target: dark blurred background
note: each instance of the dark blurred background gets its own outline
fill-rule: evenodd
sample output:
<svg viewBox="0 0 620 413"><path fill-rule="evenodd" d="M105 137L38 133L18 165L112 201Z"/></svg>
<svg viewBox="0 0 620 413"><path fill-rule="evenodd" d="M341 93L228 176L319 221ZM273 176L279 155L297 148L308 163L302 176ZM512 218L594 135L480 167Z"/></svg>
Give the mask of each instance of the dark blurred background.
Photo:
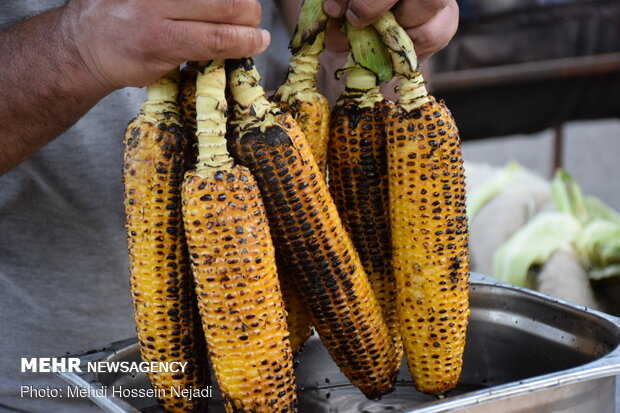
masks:
<svg viewBox="0 0 620 413"><path fill-rule="evenodd" d="M434 95L445 100L459 126L471 199L475 199L476 185L497 175L508 162L516 161L537 175L514 180L502 187L501 193L482 209L471 222L470 243L473 269L493 275L495 254L498 246L541 211L548 210L551 193L548 183L556 168L562 167L573 176L585 194L595 196L620 212L620 21L620 0L460 0L461 22L457 34L447 47L432 58L430 63L429 86ZM579 261L567 256L559 256L544 274L557 276L544 292L562 297L561 287L581 279L579 293L586 291L589 284L584 271L591 270L586 264L567 265ZM620 311L620 276L599 280L596 285ZM615 242L612 236L607 242Z"/></svg>
<svg viewBox="0 0 620 413"><path fill-rule="evenodd" d="M597 196L620 211L620 179L618 158L620 154L620 0L460 0L461 20L459 30L451 43L431 59L431 71L427 77L433 94L445 100L455 117L461 133L465 160L499 166L515 160L545 178L551 177L555 168L562 166L576 178L586 193Z"/></svg>
<svg viewBox="0 0 620 413"><path fill-rule="evenodd" d="M537 132L570 120L620 117L620 0L459 0L462 16L459 31L449 46L433 58L434 75L431 79L431 87L435 95L445 99L456 116L464 139L476 139L508 134Z"/></svg>

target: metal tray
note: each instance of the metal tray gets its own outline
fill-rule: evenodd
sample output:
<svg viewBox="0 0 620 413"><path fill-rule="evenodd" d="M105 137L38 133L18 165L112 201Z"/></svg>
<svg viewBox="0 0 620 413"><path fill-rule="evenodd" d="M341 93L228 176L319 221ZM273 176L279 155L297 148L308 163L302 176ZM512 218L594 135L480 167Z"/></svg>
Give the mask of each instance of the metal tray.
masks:
<svg viewBox="0 0 620 413"><path fill-rule="evenodd" d="M616 375L620 373L620 319L603 313L580 307L528 290L497 282L489 278L473 274L470 289L471 313L462 377L459 386L442 400L418 392L412 387L406 364L402 366L395 391L377 402L368 400L349 383L332 361L316 336L310 338L300 356L296 374L300 390L300 412L318 413L381 412L490 412L581 412L614 413L616 405ZM150 388L145 374L57 373L68 383L87 389L95 390L107 386L122 386L126 388ZM113 344L102 350L78 354L84 364L89 361L139 361L139 355L136 338ZM130 398L96 397L96 392L92 391L92 400L108 412L161 412L155 400L147 398ZM224 411L215 385L209 411L215 413Z"/></svg>

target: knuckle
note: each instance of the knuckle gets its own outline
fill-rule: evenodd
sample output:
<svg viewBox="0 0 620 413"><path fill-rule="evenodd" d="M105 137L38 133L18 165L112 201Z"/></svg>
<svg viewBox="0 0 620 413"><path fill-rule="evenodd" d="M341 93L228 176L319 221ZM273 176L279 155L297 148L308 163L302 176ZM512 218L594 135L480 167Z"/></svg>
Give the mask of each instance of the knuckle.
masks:
<svg viewBox="0 0 620 413"><path fill-rule="evenodd" d="M257 0L228 0L221 2L221 17L222 21L230 23L242 23L256 26L260 24L262 14L262 10L260 4Z"/></svg>
<svg viewBox="0 0 620 413"><path fill-rule="evenodd" d="M445 32L435 29L437 28L426 26L422 26L415 29L411 29L409 32L415 47L415 49L418 54L432 54L442 49L447 46L452 36Z"/></svg>
<svg viewBox="0 0 620 413"><path fill-rule="evenodd" d="M358 0L356 1L351 1L349 7L353 13L357 16L362 20L367 20L373 18L377 11L377 3L370 0Z"/></svg>
<svg viewBox="0 0 620 413"><path fill-rule="evenodd" d="M349 10L358 18L361 25L368 25L380 17L384 13L392 8L395 4L398 5L397 0L385 0L381 1L375 0L352 0L349 6Z"/></svg>
<svg viewBox="0 0 620 413"><path fill-rule="evenodd" d="M177 43L182 37L182 26L174 23L175 22L168 21L160 26L159 30L153 33L153 37L159 42L157 43L168 45L172 43Z"/></svg>
<svg viewBox="0 0 620 413"><path fill-rule="evenodd" d="M260 35L253 30L249 31L240 37L241 41L238 41L239 47L238 54L240 55L237 57L247 57L255 55L259 51L261 43Z"/></svg>
<svg viewBox="0 0 620 413"><path fill-rule="evenodd" d="M144 32L143 37L143 43L149 45L143 49L148 57L152 60L158 60L170 58L174 58L178 59L178 54L182 52L182 45L185 46L188 42L185 29L183 25L177 24L173 21L163 21L159 24Z"/></svg>
<svg viewBox="0 0 620 413"><path fill-rule="evenodd" d="M222 20L226 22L233 22L234 20L243 10L242 0L227 0L220 3L222 8L221 13Z"/></svg>
<svg viewBox="0 0 620 413"><path fill-rule="evenodd" d="M141 30L137 31L136 38L136 46L140 49L147 53L157 46L162 38L162 34L161 30L157 25L150 23L145 23Z"/></svg>
<svg viewBox="0 0 620 413"><path fill-rule="evenodd" d="M426 10L433 12L437 12L443 9L450 3L455 0L420 0L419 2L419 6L421 6Z"/></svg>
<svg viewBox="0 0 620 413"><path fill-rule="evenodd" d="M422 26L414 30L409 31L410 36L414 44L416 51L419 52L423 49L427 49L431 43L432 35L427 27Z"/></svg>
<svg viewBox="0 0 620 413"><path fill-rule="evenodd" d="M218 57L224 56L231 49L231 45L234 45L234 40L233 29L229 26L221 25L217 25L214 29L211 38L211 49L214 54Z"/></svg>

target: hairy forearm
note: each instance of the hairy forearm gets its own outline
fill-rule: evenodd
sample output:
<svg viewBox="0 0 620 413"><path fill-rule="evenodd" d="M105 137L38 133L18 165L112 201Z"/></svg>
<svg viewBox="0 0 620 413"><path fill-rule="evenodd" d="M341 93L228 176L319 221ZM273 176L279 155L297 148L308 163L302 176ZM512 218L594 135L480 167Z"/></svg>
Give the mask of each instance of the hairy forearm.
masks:
<svg viewBox="0 0 620 413"><path fill-rule="evenodd" d="M269 32L257 28L261 14L260 3L255 0L137 0L128 1L107 0L71 0L62 8L34 17L0 34L0 174L8 170L70 126L103 97L115 89L127 86L142 86L150 84L186 60L204 61L219 58L237 58L253 56L265 50L269 43Z"/></svg>
<svg viewBox="0 0 620 413"><path fill-rule="evenodd" d="M71 44L64 26L63 14L66 10L61 8L36 16L10 28L0 34L0 126L0 174L4 173L26 158L33 152L56 137L69 127L110 91L97 82L85 67L78 53Z"/></svg>

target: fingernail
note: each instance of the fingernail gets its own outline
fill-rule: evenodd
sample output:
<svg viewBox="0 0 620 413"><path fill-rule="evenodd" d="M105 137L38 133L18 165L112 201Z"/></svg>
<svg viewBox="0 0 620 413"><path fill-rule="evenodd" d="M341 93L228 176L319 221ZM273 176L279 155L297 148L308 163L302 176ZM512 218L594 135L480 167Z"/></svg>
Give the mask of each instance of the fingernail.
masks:
<svg viewBox="0 0 620 413"><path fill-rule="evenodd" d="M324 3L324 9L325 13L329 15L331 17L339 17L341 16L343 12L342 8L339 4L334 1L329 1L329 0Z"/></svg>
<svg viewBox="0 0 620 413"><path fill-rule="evenodd" d="M266 30L262 29L261 28L262 43L263 49L265 49L269 46L270 42L270 32Z"/></svg>

